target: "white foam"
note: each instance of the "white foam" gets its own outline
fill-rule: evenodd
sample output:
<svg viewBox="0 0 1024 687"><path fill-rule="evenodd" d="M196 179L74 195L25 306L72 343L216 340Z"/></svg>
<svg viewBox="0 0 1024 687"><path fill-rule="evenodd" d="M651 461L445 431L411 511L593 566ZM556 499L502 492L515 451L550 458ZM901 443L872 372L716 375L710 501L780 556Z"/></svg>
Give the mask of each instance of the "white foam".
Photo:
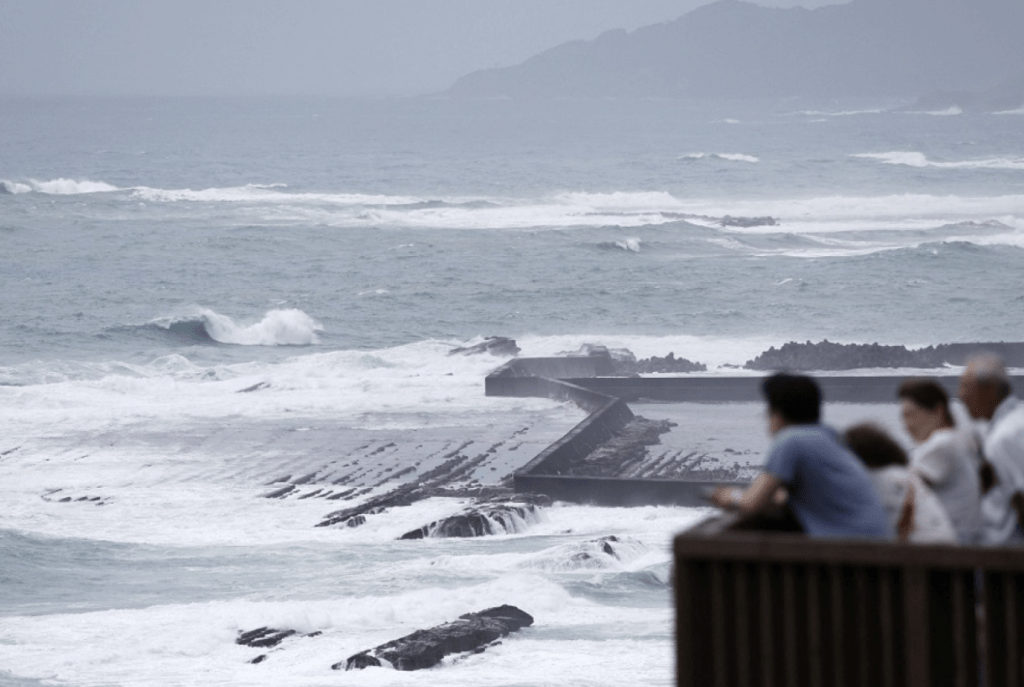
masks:
<svg viewBox="0 0 1024 687"><path fill-rule="evenodd" d="M851 156L854 157L877 160L885 164L902 165L920 168L958 169L983 169L1024 170L1024 158L1016 157L991 158L949 162L942 162L930 160L924 153L916 152L893 151L895 152L858 154Z"/></svg>
<svg viewBox="0 0 1024 687"><path fill-rule="evenodd" d="M931 111L910 111L905 114L910 114L934 116L956 116L964 114L962 108L957 105L955 105L943 110Z"/></svg>
<svg viewBox="0 0 1024 687"><path fill-rule="evenodd" d="M10 182L3 184L13 193L25 193L31 191L52 195L75 195L111 192L122 190L117 187L106 183L87 180L77 180L64 178L52 179L54 180L41 181L33 179L29 180L27 185Z"/></svg>
<svg viewBox="0 0 1024 687"><path fill-rule="evenodd" d="M641 242L640 238L636 237L631 237L615 242L615 245L623 250L640 253Z"/></svg>
<svg viewBox="0 0 1024 687"><path fill-rule="evenodd" d="M997 115L1024 115L1024 104L1021 107L1013 110L1008 110L991 113Z"/></svg>
<svg viewBox="0 0 1024 687"><path fill-rule="evenodd" d="M7 180L0 180L0 185L6 193L12 194L22 194L31 192L33 190L31 185Z"/></svg>
<svg viewBox="0 0 1024 687"><path fill-rule="evenodd" d="M692 153L679 156L679 160L690 159L688 160L715 159L736 162L758 163L760 159L754 156L740 153L701 153Z"/></svg>
<svg viewBox="0 0 1024 687"><path fill-rule="evenodd" d="M207 331L214 340L227 344L269 346L292 345L310 345L319 343L317 333L323 331L323 326L301 310L296 309L274 310L267 312L260 321L249 325L238 324L229 317L208 309L201 309L198 314L205 323Z"/></svg>
<svg viewBox="0 0 1024 687"><path fill-rule="evenodd" d="M745 374L744 372L721 367L725 365L740 365L758 355L769 347L778 344L781 336L732 338L720 337L703 337L686 335L666 336L650 336L594 333L589 335L527 336L516 337L523 357L541 357L558 355L577 350L584 344L604 345L611 349L629 349L638 359L654 356L664 356L671 351L678 357L708 365L710 374Z"/></svg>
<svg viewBox="0 0 1024 687"><path fill-rule="evenodd" d="M878 109L868 109L866 110L832 111L819 111L813 110L793 112L789 114L794 115L824 117L844 117L866 115L882 114L884 110Z"/></svg>
<svg viewBox="0 0 1024 687"><path fill-rule="evenodd" d="M362 194L350 193L316 193L288 192L277 189L286 188L283 184L262 185L256 184L250 184L243 186L195 190L189 189L160 189L141 186L133 189L133 195L139 199L152 202L211 202L289 204L316 204L346 206L377 206L414 204L425 200L417 197Z"/></svg>

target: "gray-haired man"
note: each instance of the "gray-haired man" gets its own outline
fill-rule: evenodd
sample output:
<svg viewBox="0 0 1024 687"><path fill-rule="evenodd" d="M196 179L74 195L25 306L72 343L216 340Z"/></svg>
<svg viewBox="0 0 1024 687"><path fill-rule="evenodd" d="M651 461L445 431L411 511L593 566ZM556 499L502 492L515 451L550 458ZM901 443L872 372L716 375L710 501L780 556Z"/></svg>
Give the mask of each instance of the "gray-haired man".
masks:
<svg viewBox="0 0 1024 687"><path fill-rule="evenodd" d="M990 479L982 478L983 488L987 487L981 502L982 542L989 545L1024 544L1024 434L1024 403L1015 397L1002 359L992 354L980 354L970 358L960 381L960 397L972 417L976 420L988 420L988 426L983 435L983 455L992 472Z"/></svg>

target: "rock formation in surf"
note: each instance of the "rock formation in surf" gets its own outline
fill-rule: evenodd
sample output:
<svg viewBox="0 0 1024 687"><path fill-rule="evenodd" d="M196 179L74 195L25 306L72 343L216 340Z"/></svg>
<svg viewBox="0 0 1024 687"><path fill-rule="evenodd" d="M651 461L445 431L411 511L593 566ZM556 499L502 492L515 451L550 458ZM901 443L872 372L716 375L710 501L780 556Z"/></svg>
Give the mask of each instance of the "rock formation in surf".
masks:
<svg viewBox="0 0 1024 687"><path fill-rule="evenodd" d="M400 539L405 540L429 538L463 538L512 533L522 530L524 524L535 518L539 505L549 505L550 499L530 494L518 494L510 498L500 498L487 502L479 503L451 516L443 518L403 534Z"/></svg>
<svg viewBox="0 0 1024 687"><path fill-rule="evenodd" d="M462 615L455 621L425 630L419 630L406 636L352 656L331 666L336 670L351 670L385 666L404 671L420 670L436 666L447 656L482 652L503 637L533 624L533 617L514 606L504 605L479 612Z"/></svg>
<svg viewBox="0 0 1024 687"><path fill-rule="evenodd" d="M629 349L610 349L604 345L586 343L576 351L560 353L565 357L588 357L605 361L598 369L598 374L610 376L626 376L651 373L685 373L706 371L706 365L683 358L676 358L673 351L662 357L654 356L639 360Z"/></svg>
<svg viewBox="0 0 1024 687"><path fill-rule="evenodd" d="M483 353L489 353L496 356L515 357L521 350L517 345L515 340L510 338L497 336L491 337L487 337L481 342L472 346L466 347L458 347L449 351L449 355L473 355Z"/></svg>
<svg viewBox="0 0 1024 687"><path fill-rule="evenodd" d="M1024 343L979 343L943 344L914 350L901 346L873 344L840 344L824 340L818 343L808 341L803 343L789 342L777 349L773 347L746 363L744 367L752 370L835 371L872 368L940 368L950 365L963 365L971 354L980 351L989 351L1002 355L1008 366L1019 366L1024 364Z"/></svg>

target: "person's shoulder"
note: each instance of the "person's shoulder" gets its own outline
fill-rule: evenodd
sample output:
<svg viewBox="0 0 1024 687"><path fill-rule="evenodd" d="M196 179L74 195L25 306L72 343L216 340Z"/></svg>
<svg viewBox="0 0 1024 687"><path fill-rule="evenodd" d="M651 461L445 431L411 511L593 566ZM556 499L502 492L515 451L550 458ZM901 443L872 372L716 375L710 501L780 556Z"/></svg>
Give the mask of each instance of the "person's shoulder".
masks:
<svg viewBox="0 0 1024 687"><path fill-rule="evenodd" d="M954 429L938 429L927 439L912 450L911 455L913 462L924 460L933 460L940 457L955 457L958 445L963 443L963 439Z"/></svg>
<svg viewBox="0 0 1024 687"><path fill-rule="evenodd" d="M1024 443L1024 405L1017 398L1012 398L1013 403L1009 409L992 425L986 438L986 447L992 444L996 445L1007 443Z"/></svg>

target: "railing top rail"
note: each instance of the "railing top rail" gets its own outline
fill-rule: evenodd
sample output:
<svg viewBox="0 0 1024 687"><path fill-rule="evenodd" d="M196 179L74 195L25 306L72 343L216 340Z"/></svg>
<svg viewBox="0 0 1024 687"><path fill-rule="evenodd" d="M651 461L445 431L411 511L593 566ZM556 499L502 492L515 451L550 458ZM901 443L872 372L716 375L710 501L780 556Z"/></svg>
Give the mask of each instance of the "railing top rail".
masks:
<svg viewBox="0 0 1024 687"><path fill-rule="evenodd" d="M1024 573L1024 548L910 544L906 543L835 539L810 538L800 534L728 530L730 518L720 518L708 521L676 536L674 543L674 551L677 559L707 558L713 560L745 561L763 563L790 563L918 568L972 569L977 568L1006 572Z"/></svg>

